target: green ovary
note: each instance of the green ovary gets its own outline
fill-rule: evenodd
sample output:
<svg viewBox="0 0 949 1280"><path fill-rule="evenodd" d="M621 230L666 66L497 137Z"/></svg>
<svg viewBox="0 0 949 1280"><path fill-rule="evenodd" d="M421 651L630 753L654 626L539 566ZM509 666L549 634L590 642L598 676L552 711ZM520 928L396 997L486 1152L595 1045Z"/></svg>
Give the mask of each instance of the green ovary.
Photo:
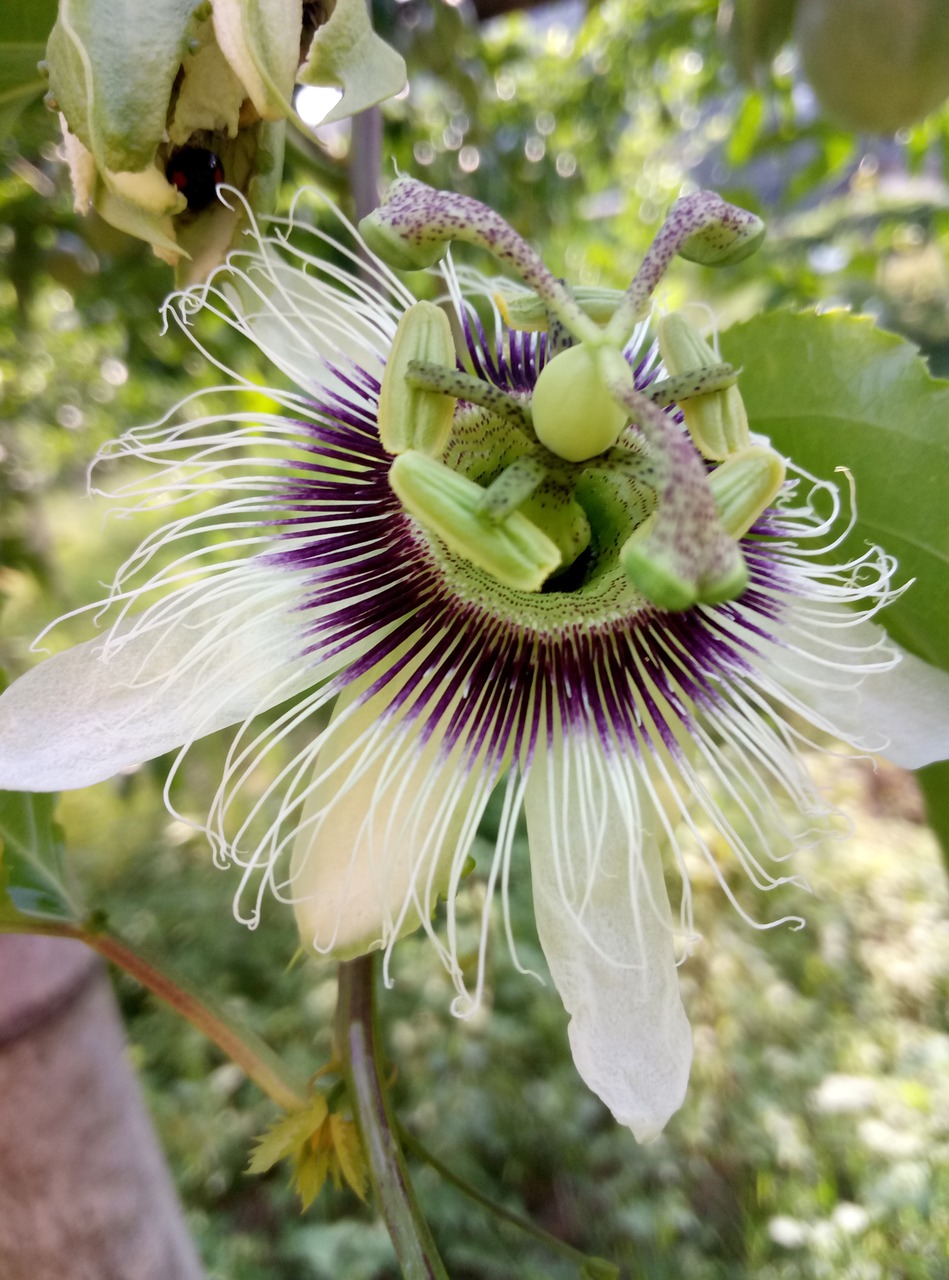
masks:
<svg viewBox="0 0 949 1280"><path fill-rule="evenodd" d="M531 405L534 429L540 442L558 456L571 462L581 462L593 458L615 445L628 419L626 410L615 401L606 386L594 352L583 343L557 354L543 369L534 388ZM632 375L630 371L628 384L632 387Z"/></svg>

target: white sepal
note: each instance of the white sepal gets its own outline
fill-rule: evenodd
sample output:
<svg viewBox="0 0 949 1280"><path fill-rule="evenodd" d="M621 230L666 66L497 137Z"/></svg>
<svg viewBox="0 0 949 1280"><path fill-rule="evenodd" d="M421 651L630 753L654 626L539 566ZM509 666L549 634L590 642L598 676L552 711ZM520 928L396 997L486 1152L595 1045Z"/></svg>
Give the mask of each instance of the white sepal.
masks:
<svg viewBox="0 0 949 1280"><path fill-rule="evenodd" d="M580 1076L640 1142L656 1137L684 1100L692 1058L691 1031L681 1002L670 909L655 830L645 830L642 800L626 791L628 770L607 758L599 742L561 743L533 763L525 795L536 923L551 975L570 1018L569 1041Z"/></svg>
<svg viewBox="0 0 949 1280"><path fill-rule="evenodd" d="M302 809L291 858L288 896L292 899L302 945L344 960L388 945L432 916L438 897L446 893L455 859L470 800L470 788L457 764L439 761L440 745L437 733L424 747L410 728L400 733L383 719L390 691L359 705L360 684L340 696L317 761L316 772Z"/></svg>
<svg viewBox="0 0 949 1280"><path fill-rule="evenodd" d="M290 114L293 86L299 60L303 15L303 0L213 0L213 18L215 34L222 52L262 118L273 121Z"/></svg>
<svg viewBox="0 0 949 1280"><path fill-rule="evenodd" d="M244 721L315 684L321 673L301 652L300 619L292 610L302 591L297 576L256 565L184 591L98 637L49 658L15 681L0 698L0 789L46 791L88 786L226 726Z"/></svg>
<svg viewBox="0 0 949 1280"><path fill-rule="evenodd" d="M949 756L949 673L917 658L890 639L883 627L840 604L811 603L798 625L774 627L781 645L768 656L778 696L827 732L857 748L881 755L902 768L915 769Z"/></svg>
<svg viewBox="0 0 949 1280"><path fill-rule="evenodd" d="M403 58L373 31L365 0L336 0L329 18L314 34L308 56L298 75L300 84L330 86L342 89L342 97L320 122L325 125L345 118L398 94L406 84L406 68Z"/></svg>

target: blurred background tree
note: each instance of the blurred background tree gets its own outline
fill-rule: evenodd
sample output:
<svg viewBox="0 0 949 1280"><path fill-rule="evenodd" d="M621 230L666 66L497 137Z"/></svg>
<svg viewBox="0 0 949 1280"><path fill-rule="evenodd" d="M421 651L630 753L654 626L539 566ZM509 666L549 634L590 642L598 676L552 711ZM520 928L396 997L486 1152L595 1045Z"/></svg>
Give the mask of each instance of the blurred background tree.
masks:
<svg viewBox="0 0 949 1280"><path fill-rule="evenodd" d="M447 986L423 946L403 945L385 1013L405 1122L459 1174L584 1250L614 1259L636 1277L949 1277L949 901L915 783L897 771L841 760L827 771L827 790L861 812L850 838L803 861L816 893L805 933L753 934L697 876L706 942L682 973L696 1030L697 1064L687 1105L657 1144L640 1149L583 1088L572 1071L558 1001L513 970L498 945L484 1017L464 1028L449 1019ZM623 287L669 204L683 189L709 186L766 218L770 235L759 255L722 276L683 263L675 270L664 302L706 299L724 327L767 307L853 306L918 343L936 373L949 373L949 108L882 134L828 117L804 71L790 0L612 0L531 5L376 0L374 25L407 59L411 89L384 108L386 164L487 201L544 249L546 260L572 280ZM19 672L32 637L49 618L92 599L142 527L100 520L83 496L87 464L100 444L129 425L155 419L190 389L215 379L178 333L162 333L158 309L173 280L148 247L99 221L74 215L56 120L33 91L5 95L0 78L3 171L0 177L0 666ZM230 920L228 879L213 872L204 844L161 806L167 760L61 800L77 879L132 938L161 950L308 1073L329 1056L334 983L332 967L288 967L297 947L291 919L275 907L253 935ZM386 1234L350 1196L330 1190L303 1219L280 1174L249 1180L243 1172L252 1138L272 1120L272 1107L196 1033L119 975L118 986L137 1060L210 1276L377 1280L396 1275ZM427 1169L418 1179L437 1237L455 1280L574 1276L576 1269L494 1220ZM304 182L345 201L352 126L292 130L278 207ZM219 742L174 783L179 808L198 812L225 750ZM514 884L518 937L532 937L525 877ZM521 958L542 970L539 949L528 941ZM237 349L231 363L247 368L255 353Z"/></svg>

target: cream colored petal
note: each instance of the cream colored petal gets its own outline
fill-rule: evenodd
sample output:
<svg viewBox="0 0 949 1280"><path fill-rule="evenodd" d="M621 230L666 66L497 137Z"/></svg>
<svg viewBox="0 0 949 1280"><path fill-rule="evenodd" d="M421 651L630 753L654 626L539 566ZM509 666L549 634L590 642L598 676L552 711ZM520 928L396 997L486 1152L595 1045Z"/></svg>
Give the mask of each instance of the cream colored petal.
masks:
<svg viewBox="0 0 949 1280"><path fill-rule="evenodd" d="M294 79L299 60L303 12L303 0L212 0L214 29L221 50L263 119L274 120L290 114Z"/></svg>
<svg viewBox="0 0 949 1280"><path fill-rule="evenodd" d="M653 818L645 831L640 801L613 786L609 771L617 766L606 759L599 745L588 741L572 752L562 746L532 767L525 798L530 846L535 913L540 939L555 985L571 1018L568 1037L580 1076L640 1142L655 1138L684 1100L692 1057L691 1033L680 997L672 924Z"/></svg>
<svg viewBox="0 0 949 1280"><path fill-rule="evenodd" d="M886 738L887 742L881 753L894 763L904 768L915 769L938 760L949 758L949 673L933 666L890 642L901 659L893 670L869 676L860 691L859 724L861 736L873 731Z"/></svg>
<svg viewBox="0 0 949 1280"><path fill-rule="evenodd" d="M301 653L300 618L292 611L300 596L300 584L290 575L256 566L202 587L202 593L182 602L171 612L147 614L117 629L45 660L12 684L0 698L0 789L47 791L87 786L223 727L240 722L312 685L321 673Z"/></svg>
<svg viewBox="0 0 949 1280"><path fill-rule="evenodd" d="M342 90L342 98L327 114L321 123L325 125L345 118L399 93L406 84L406 68L403 58L373 31L365 0L337 0L328 21L315 32L307 59L298 76L301 84L334 86Z"/></svg>
<svg viewBox="0 0 949 1280"><path fill-rule="evenodd" d="M289 889L303 946L344 959L374 950L417 928L447 890L454 859L465 854L458 842L466 825L472 789L455 762L441 760L437 734L423 748L409 729L403 737L381 719L395 690L387 690L362 706L355 705L355 690L348 690L337 702L326 744L320 749L314 783L304 807L291 858Z"/></svg>
<svg viewBox="0 0 949 1280"><path fill-rule="evenodd" d="M780 638L788 648L772 650L769 656L778 690L790 695L792 703L825 730L853 745L882 755L901 767L912 769L949 757L949 673L922 661L893 642L879 624L860 618L843 605L810 606L805 619L781 628ZM889 666L886 670L872 670L872 666Z"/></svg>

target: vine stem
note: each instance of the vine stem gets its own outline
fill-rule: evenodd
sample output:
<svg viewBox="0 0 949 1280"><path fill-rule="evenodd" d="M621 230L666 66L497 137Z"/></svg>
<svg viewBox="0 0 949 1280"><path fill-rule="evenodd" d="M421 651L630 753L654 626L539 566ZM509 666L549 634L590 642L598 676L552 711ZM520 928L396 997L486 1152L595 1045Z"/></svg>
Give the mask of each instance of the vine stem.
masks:
<svg viewBox="0 0 949 1280"><path fill-rule="evenodd" d="M206 1035L270 1098L288 1112L306 1107L308 1094L305 1082L298 1081L268 1045L249 1029L210 1005L184 977L171 971L163 964L155 963L114 934L105 930L89 929L77 924L29 919L21 925L4 921L3 931L38 934L78 939L112 964L126 972Z"/></svg>
<svg viewBox="0 0 949 1280"><path fill-rule="evenodd" d="M337 1054L344 1071L354 1117L362 1142L377 1204L388 1228L405 1280L449 1280L412 1187L396 1129L383 1076L383 1055L376 1014L374 957L369 955L339 964L339 990L336 1020Z"/></svg>

